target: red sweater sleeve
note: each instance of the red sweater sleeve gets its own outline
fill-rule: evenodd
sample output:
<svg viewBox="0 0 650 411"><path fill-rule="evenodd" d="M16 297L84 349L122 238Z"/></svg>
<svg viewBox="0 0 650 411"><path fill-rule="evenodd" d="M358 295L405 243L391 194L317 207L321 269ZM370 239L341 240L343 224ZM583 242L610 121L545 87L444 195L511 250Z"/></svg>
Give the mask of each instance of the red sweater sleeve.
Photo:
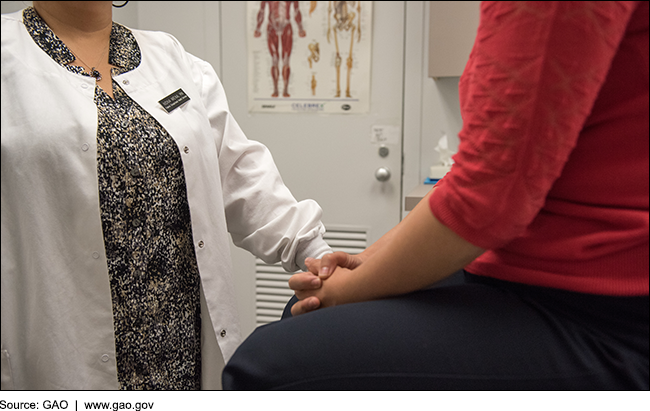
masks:
<svg viewBox="0 0 650 411"><path fill-rule="evenodd" d="M430 199L430 207L438 219L469 242L486 249L500 247L523 233L543 207L550 189L561 174L595 102L637 2L482 2L480 23L475 44L460 83L461 110L463 121L459 148L452 171L443 179Z"/></svg>

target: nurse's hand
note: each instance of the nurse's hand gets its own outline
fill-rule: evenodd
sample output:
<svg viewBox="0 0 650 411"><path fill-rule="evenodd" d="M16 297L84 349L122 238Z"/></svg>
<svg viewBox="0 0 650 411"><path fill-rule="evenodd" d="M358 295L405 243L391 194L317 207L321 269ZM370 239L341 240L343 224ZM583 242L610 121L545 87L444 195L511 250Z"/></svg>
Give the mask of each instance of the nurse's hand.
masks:
<svg viewBox="0 0 650 411"><path fill-rule="evenodd" d="M342 252L335 252L324 256L319 260L311 258L306 258L305 263L309 271L302 273L298 273L292 276L289 281L290 288L296 292L297 297L300 298L310 291L319 289L322 285L322 282L328 278L333 274L337 267L343 267L351 270L357 267L363 263L363 255L352 255ZM299 300L292 308L292 316L300 315L320 308L321 303L317 296L309 295L311 296Z"/></svg>
<svg viewBox="0 0 650 411"><path fill-rule="evenodd" d="M295 292L297 296L305 292L319 289L322 284L322 280L315 274L309 271L295 274L288 280L289 287ZM320 300L316 297L310 297L299 301L294 304L291 310L292 315L294 316L312 311L318 309L320 305Z"/></svg>
<svg viewBox="0 0 650 411"><path fill-rule="evenodd" d="M353 270L362 264L365 259L363 253L356 255L352 255L340 251L324 255L320 260L309 258L305 260L305 263L310 272L317 275L322 279L328 278L334 271L337 267L341 267Z"/></svg>

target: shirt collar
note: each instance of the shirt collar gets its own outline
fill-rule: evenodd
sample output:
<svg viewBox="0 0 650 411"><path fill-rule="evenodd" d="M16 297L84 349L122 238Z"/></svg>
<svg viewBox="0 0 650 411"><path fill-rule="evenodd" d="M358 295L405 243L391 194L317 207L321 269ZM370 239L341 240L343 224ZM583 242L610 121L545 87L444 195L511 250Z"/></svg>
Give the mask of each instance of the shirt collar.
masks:
<svg viewBox="0 0 650 411"><path fill-rule="evenodd" d="M54 33L47 25L38 14L34 8L30 6L23 11L23 22L29 33L38 46L60 65L65 66L75 60L75 56L70 50ZM127 28L117 23L113 22L112 26L109 50L109 63L117 68L117 74L128 72L138 67L141 61L141 53L137 42L131 31Z"/></svg>

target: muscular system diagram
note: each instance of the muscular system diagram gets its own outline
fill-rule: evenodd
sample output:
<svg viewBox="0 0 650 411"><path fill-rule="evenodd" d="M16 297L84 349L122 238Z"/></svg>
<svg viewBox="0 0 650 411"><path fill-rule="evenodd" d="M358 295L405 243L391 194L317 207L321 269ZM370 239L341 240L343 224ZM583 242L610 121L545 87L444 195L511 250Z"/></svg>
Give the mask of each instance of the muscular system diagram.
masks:
<svg viewBox="0 0 650 411"><path fill-rule="evenodd" d="M269 15L267 27L267 40L268 48L272 58L271 75L272 76L274 89L272 97L279 97L278 85L280 70L279 66L280 56L282 61L283 97L290 97L288 90L291 70L290 65L290 61L293 44L293 32L290 15L291 15L291 6L294 7L295 20L299 30L298 36L305 37L306 33L302 26L302 18L299 7L299 1L262 1L260 4L260 9L257 16L257 26L254 33L254 37L260 37L262 33L260 29L264 21L265 11L267 4L269 8Z"/></svg>

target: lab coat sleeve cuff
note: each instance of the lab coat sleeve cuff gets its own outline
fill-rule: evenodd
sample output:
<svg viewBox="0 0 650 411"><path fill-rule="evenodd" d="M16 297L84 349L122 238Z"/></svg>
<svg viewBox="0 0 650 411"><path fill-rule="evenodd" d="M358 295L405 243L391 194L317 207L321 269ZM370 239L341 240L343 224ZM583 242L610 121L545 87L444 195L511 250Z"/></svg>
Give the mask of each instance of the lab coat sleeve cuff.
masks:
<svg viewBox="0 0 650 411"><path fill-rule="evenodd" d="M334 252L324 240L321 233L309 241L304 241L299 244L296 254L296 265L303 271L308 271L304 261L308 257L319 259L326 254Z"/></svg>

